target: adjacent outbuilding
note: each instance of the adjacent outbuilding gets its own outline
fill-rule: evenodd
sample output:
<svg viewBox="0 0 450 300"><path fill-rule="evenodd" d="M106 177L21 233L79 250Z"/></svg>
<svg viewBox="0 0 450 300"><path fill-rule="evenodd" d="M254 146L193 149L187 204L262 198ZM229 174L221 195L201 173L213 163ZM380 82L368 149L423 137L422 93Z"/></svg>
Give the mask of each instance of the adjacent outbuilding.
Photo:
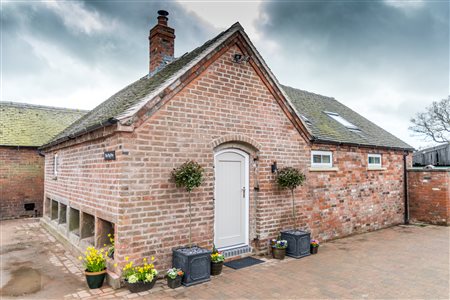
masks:
<svg viewBox="0 0 450 300"><path fill-rule="evenodd" d="M35 216L41 216L43 211L44 185L44 157L38 153L38 147L46 143L57 134L86 113L86 111L10 102L0 102L0 219L6 219Z"/></svg>

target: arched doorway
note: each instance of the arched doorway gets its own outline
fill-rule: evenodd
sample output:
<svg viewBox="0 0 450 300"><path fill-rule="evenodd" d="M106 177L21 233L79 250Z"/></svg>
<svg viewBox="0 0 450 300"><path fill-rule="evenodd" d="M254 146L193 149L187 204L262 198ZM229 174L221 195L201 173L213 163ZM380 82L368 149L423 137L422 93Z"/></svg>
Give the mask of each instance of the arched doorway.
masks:
<svg viewBox="0 0 450 300"><path fill-rule="evenodd" d="M248 245L249 225L249 156L246 152L236 149L224 149L215 154L215 217L214 230L215 228L214 240L216 247L220 249L228 249Z"/></svg>

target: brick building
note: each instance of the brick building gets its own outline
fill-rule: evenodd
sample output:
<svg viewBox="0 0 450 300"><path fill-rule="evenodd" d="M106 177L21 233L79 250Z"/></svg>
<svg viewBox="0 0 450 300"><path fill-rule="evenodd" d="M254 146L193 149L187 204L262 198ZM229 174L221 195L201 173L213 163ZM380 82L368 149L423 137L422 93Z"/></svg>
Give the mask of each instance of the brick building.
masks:
<svg viewBox="0 0 450 300"><path fill-rule="evenodd" d="M205 44L178 58L173 59L174 32L167 24L167 16L160 15L156 27L150 31L150 73L115 94L42 147L46 161L44 224L80 249L90 244L102 246L107 233L114 232L116 239L115 261L122 265L125 256L137 259L144 256L155 255L159 269L171 266L171 249L188 243L188 195L169 180L171 171L187 160L196 160L206 169L205 183L193 192L193 243L209 248L214 243L224 249L241 247L248 251L267 251L269 238L275 237L280 229L292 228L290 192L277 188L272 167L276 161L277 168L288 166L300 168L306 175L306 184L296 190L296 206L301 228L310 231L315 239L327 240L402 223L404 215L404 158L410 164L411 147L334 99L279 84L238 22Z"/></svg>
<svg viewBox="0 0 450 300"><path fill-rule="evenodd" d="M44 156L39 154L37 148L45 143L85 113L85 111L67 109L9 102L0 102L0 219L6 219L30 216L41 216L43 208L44 182Z"/></svg>

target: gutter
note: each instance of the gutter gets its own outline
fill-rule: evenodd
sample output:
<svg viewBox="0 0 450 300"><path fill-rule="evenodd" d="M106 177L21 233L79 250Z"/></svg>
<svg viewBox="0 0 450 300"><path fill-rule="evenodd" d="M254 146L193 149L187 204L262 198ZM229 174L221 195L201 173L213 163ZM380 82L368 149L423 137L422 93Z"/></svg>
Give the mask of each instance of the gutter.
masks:
<svg viewBox="0 0 450 300"><path fill-rule="evenodd" d="M104 122L102 121L89 127L87 127L67 136L61 138L52 142L46 144L38 148L39 151L44 150L42 149L48 148L66 141L77 138L77 137L102 128L116 124L118 120L114 118L110 118Z"/></svg>
<svg viewBox="0 0 450 300"><path fill-rule="evenodd" d="M404 223L406 225L410 224L409 223L409 206L408 191L407 187L408 183L407 174L407 159L406 159L409 154L408 151L405 151L403 155L403 159L404 177Z"/></svg>
<svg viewBox="0 0 450 300"><path fill-rule="evenodd" d="M413 152L415 149L411 147L411 148L394 147L388 146L381 146L365 144L355 143L351 143L332 141L319 139L314 137L311 140L312 143L325 144L335 145L342 146L350 146L359 147L370 148L383 149L401 151L409 152Z"/></svg>

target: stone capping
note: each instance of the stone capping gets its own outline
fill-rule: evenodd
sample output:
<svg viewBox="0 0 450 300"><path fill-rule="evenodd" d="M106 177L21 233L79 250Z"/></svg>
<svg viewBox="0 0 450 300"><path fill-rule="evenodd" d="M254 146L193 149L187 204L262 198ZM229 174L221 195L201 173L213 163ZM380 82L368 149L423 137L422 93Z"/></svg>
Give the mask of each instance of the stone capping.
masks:
<svg viewBox="0 0 450 300"><path fill-rule="evenodd" d="M367 170L370 171L384 171L388 169L384 167L383 167L368 167Z"/></svg>
<svg viewBox="0 0 450 300"><path fill-rule="evenodd" d="M425 169L421 167L414 167L412 168L408 168L407 171L410 172L450 172L450 167L443 167L439 168L439 167L432 169Z"/></svg>
<svg viewBox="0 0 450 300"><path fill-rule="evenodd" d="M339 168L337 167L326 168L310 167L309 170L311 172L335 172L339 171Z"/></svg>
<svg viewBox="0 0 450 300"><path fill-rule="evenodd" d="M256 141L251 138L241 134L232 134L230 135L226 135L221 137L214 140L210 143L210 147L214 149L215 148L222 144L230 142L240 142L251 145L254 149L257 152L262 149L262 145Z"/></svg>

